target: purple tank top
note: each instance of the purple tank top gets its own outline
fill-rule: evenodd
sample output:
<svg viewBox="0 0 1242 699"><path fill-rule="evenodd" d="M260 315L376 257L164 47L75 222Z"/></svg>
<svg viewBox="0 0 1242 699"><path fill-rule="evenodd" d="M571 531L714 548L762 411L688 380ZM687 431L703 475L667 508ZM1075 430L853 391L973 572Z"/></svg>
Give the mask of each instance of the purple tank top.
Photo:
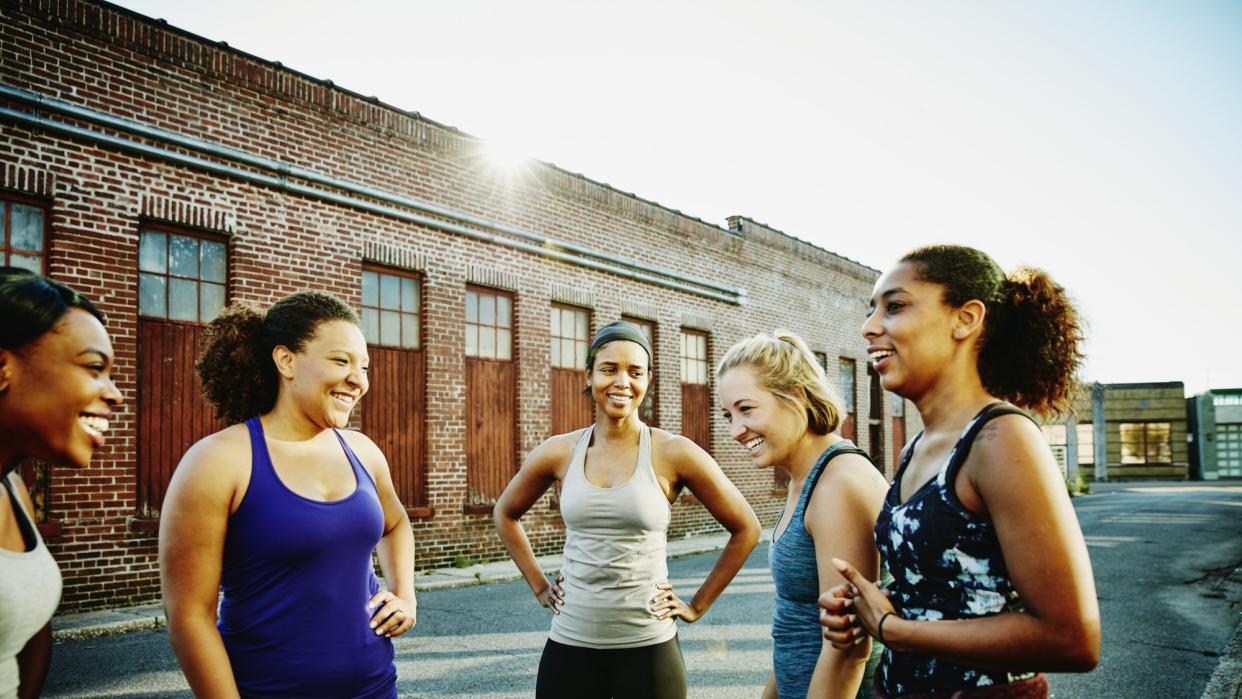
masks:
<svg viewBox="0 0 1242 699"><path fill-rule="evenodd" d="M325 698L397 697L392 640L376 635L369 625L368 599L380 588L370 557L383 532L384 518L375 485L341 435L336 433L357 481L355 491L347 497L331 502L314 501L296 494L280 481L273 467L258 417L246 421L251 440L252 460L250 483L242 503L229 519L224 549L221 585L223 593L218 625L242 697L321 697Z"/></svg>

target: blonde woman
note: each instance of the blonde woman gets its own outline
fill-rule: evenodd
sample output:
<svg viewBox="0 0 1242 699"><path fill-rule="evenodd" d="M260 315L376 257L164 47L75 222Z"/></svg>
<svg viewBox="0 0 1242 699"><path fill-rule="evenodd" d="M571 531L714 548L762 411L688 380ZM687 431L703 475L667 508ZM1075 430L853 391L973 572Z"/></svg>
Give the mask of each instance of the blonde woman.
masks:
<svg viewBox="0 0 1242 699"><path fill-rule="evenodd" d="M756 468L781 468L790 478L786 503L774 530L769 551L769 562L777 593L772 629L774 670L762 694L765 698L853 697L869 690L863 683L872 649L866 641L839 651L822 638L817 601L822 592L845 581L831 563L833 558L847 560L874 580L879 572L879 559L872 532L888 485L863 451L835 433L840 423L840 409L821 368L800 338L780 330L772 335L762 334L737 343L726 353L717 371L723 412L733 438L746 448Z"/></svg>

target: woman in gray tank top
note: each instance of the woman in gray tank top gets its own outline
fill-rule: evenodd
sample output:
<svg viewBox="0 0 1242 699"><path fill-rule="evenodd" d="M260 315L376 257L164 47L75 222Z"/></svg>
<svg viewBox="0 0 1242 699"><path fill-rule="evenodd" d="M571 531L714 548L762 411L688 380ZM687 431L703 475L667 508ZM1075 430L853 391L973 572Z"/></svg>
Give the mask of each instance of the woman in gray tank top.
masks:
<svg viewBox="0 0 1242 699"><path fill-rule="evenodd" d="M685 670L677 640L675 621L693 622L702 616L736 574L759 539L759 524L751 508L710 456L690 440L641 423L638 410L649 385L652 362L651 344L637 326L620 321L602 327L588 347L588 392L595 404L595 423L588 428L550 438L532 452L495 505L495 522L501 537L539 603L554 613L536 684L536 697L623 697L682 698L686 692ZM666 534L673 500L686 487L732 535L711 573L688 602L667 581ZM528 539L518 520L555 482L561 482L560 507L566 527L563 569L551 583L537 564Z"/></svg>
<svg viewBox="0 0 1242 699"><path fill-rule="evenodd" d="M109 376L114 353L100 313L89 300L66 286L22 269L0 266L0 384L0 551L0 697L38 696L49 666L51 650L50 619L59 601L62 587L60 572L37 531L33 503L15 468L30 457L60 466L83 468L103 442L111 412L123 399Z"/></svg>
<svg viewBox="0 0 1242 699"><path fill-rule="evenodd" d="M823 592L844 581L831 562L834 557L849 561L874 580L879 570L879 558L872 531L888 485L862 451L835 433L840 421L840 408L821 367L799 337L779 331L771 335L762 334L735 344L724 356L717 371L722 407L730 426L730 435L747 449L754 464L761 468L779 468L789 475L788 497L775 527L769 550L769 562L777 593L772 629L774 669L763 692L764 699L848 698L871 693L863 678L873 654L871 644L865 641L846 650L837 650L822 637L817 600Z"/></svg>

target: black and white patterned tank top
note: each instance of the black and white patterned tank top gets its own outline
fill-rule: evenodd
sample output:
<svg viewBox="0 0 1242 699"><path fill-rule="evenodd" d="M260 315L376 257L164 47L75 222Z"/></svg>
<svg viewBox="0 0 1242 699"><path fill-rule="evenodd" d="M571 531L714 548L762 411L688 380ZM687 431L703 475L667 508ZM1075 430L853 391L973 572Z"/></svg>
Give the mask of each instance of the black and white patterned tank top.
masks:
<svg viewBox="0 0 1242 699"><path fill-rule="evenodd" d="M904 618L915 620L964 619L995 615L1021 606L1009 575L993 523L968 510L959 500L954 489L955 478L982 426L993 418L1008 414L1026 414L1014 407L1000 402L987 406L968 423L937 476L918 489L905 503L900 502L901 481L921 432L907 448L876 524L875 535L882 559L892 576L892 602ZM1030 678L1035 673L1009 673L1002 671L987 671L960 665L928 655L886 650L877 677L877 686L888 697L914 693L945 692L1003 684Z"/></svg>

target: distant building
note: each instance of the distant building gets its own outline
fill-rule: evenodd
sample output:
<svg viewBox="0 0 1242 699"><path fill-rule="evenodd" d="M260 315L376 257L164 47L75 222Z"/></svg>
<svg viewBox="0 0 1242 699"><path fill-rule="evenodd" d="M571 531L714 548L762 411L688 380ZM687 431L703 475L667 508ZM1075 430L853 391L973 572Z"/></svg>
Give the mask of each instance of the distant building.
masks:
<svg viewBox="0 0 1242 699"><path fill-rule="evenodd" d="M1187 445L1187 412L1183 382L1087 384L1075 401L1073 415L1043 426L1044 434L1069 479L1079 475L1088 480L1186 479L1189 475L1189 455Z"/></svg>
<svg viewBox="0 0 1242 699"><path fill-rule="evenodd" d="M1187 399L1191 478L1213 480L1219 478L1242 478L1242 388L1213 389Z"/></svg>

